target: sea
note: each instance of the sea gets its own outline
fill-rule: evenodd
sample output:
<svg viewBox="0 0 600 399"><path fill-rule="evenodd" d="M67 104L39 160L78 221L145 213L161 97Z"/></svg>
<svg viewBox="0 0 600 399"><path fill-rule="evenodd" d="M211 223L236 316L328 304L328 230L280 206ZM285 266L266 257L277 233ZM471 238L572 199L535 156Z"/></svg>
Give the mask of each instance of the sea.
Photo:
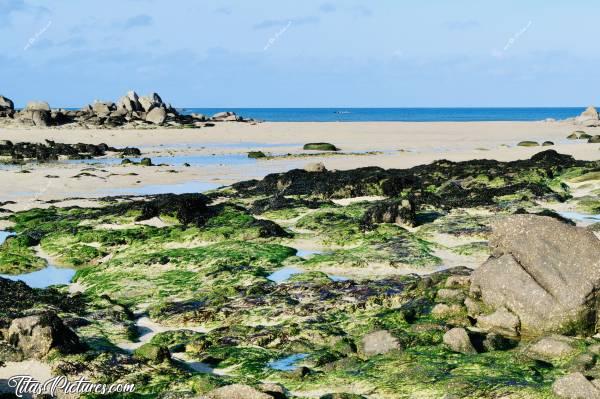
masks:
<svg viewBox="0 0 600 399"><path fill-rule="evenodd" d="M560 120L577 116L584 111L584 107L558 107L554 108L184 108L179 110L186 114L198 113L210 116L221 111L232 111L245 118L263 121L280 122L382 122L388 121L417 122L466 122L489 121L540 121L548 119Z"/></svg>

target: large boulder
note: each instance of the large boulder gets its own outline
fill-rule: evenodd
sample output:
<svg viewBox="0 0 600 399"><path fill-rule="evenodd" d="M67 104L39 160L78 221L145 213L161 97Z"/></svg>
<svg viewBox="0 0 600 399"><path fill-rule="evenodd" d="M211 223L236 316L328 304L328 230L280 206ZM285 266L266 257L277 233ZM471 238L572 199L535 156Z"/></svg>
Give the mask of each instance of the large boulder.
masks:
<svg viewBox="0 0 600 399"><path fill-rule="evenodd" d="M165 109L164 108L156 107L146 114L146 121L155 124L163 124L167 118L167 114Z"/></svg>
<svg viewBox="0 0 600 399"><path fill-rule="evenodd" d="M492 233L489 240L493 256L473 273L470 294L494 309L505 309L516 315L520 322L521 333L537 335L548 333L592 333L596 327L600 280L600 241L591 231L569 225L549 217L530 215L514 215L497 220L492 226Z"/></svg>
<svg viewBox="0 0 600 399"><path fill-rule="evenodd" d="M92 106L92 110L94 114L101 116L107 116L111 111L115 109L115 104L111 102L106 102L96 101Z"/></svg>
<svg viewBox="0 0 600 399"><path fill-rule="evenodd" d="M600 125L600 117L598 112L594 106L590 106L579 116L575 119L576 123L581 125L588 126L596 126Z"/></svg>
<svg viewBox="0 0 600 399"><path fill-rule="evenodd" d="M164 108L165 106L160 96L156 93L152 93L151 95L139 97L139 103L141 106L142 110L146 112L150 112L153 108L158 107L162 107Z"/></svg>
<svg viewBox="0 0 600 399"><path fill-rule="evenodd" d="M57 349L63 353L74 353L81 349L81 345L78 337L74 332L64 325L62 321L54 312L47 311L38 314L15 319L11 322L7 335L9 344L19 349L26 358L35 358L39 359L44 357L53 349Z"/></svg>
<svg viewBox="0 0 600 399"><path fill-rule="evenodd" d="M32 101L27 104L27 105L25 109L27 111L45 111L49 112L52 110L47 102L39 101Z"/></svg>

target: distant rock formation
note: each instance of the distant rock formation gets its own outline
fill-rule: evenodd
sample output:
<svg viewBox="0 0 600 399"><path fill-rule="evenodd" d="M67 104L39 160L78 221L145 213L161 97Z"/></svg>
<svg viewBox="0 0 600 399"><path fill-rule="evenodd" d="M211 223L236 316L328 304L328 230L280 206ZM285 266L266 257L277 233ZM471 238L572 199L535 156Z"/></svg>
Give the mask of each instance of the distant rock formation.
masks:
<svg viewBox="0 0 600 399"><path fill-rule="evenodd" d="M600 126L600 116L598 112L594 106L590 106L579 116L575 118L575 123L582 126L591 127Z"/></svg>
<svg viewBox="0 0 600 399"><path fill-rule="evenodd" d="M21 127L58 127L75 128L79 127L90 128L150 128L155 127L194 128L215 126L213 122L254 122L250 120L246 120L238 116L233 112L220 112L209 118L200 114L184 115L169 104L164 102L159 94L155 93L145 96L139 96L135 91L130 91L116 102L104 101L95 101L79 110L52 109L47 102L37 101L30 102L23 110L15 110L13 101L0 95L0 126Z"/></svg>

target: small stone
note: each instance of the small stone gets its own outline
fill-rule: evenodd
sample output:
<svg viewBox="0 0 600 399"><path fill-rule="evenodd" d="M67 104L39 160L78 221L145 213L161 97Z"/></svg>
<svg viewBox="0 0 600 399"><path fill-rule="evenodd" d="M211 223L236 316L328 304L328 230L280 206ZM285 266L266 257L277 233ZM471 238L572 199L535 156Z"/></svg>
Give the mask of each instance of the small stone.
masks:
<svg viewBox="0 0 600 399"><path fill-rule="evenodd" d="M461 290L455 289L440 289L437 293L436 300L440 302L462 302L466 299L466 295Z"/></svg>
<svg viewBox="0 0 600 399"><path fill-rule="evenodd" d="M551 362L554 361L559 361L574 354L577 350L573 345L573 339L565 336L554 335L549 337L544 337L532 345L527 350L527 355L533 359Z"/></svg>
<svg viewBox="0 0 600 399"><path fill-rule="evenodd" d="M466 354L477 354L477 352L471 341L469 336L467 332L464 328L454 328L444 334L443 339L444 344L451 350L455 352Z"/></svg>
<svg viewBox="0 0 600 399"><path fill-rule="evenodd" d="M470 284L470 276L451 276L447 279L445 284L446 288L464 288L469 286Z"/></svg>
<svg viewBox="0 0 600 399"><path fill-rule="evenodd" d="M362 353L368 356L388 353L393 350L400 350L401 347L397 339L393 336L386 330L381 330L370 333L363 337L362 342Z"/></svg>
<svg viewBox="0 0 600 399"><path fill-rule="evenodd" d="M310 163L306 165L305 164L304 170L307 172L316 173L320 173L328 171L323 163Z"/></svg>
<svg viewBox="0 0 600 399"><path fill-rule="evenodd" d="M250 386L241 384L232 384L214 390L205 395L207 399L274 399L273 396L266 393L261 392L254 388Z"/></svg>
<svg viewBox="0 0 600 399"><path fill-rule="evenodd" d="M492 314L478 317L477 320L477 325L484 330L495 332L504 336L515 337L519 336L520 322L518 317L504 308L500 308Z"/></svg>
<svg viewBox="0 0 600 399"><path fill-rule="evenodd" d="M436 304L431 311L431 314L435 317L442 318L455 315L455 314L459 313L464 309L460 305L454 304L450 305L444 304Z"/></svg>
<svg viewBox="0 0 600 399"><path fill-rule="evenodd" d="M517 146L526 147L534 147L539 146L539 143L535 141L522 141L518 143Z"/></svg>

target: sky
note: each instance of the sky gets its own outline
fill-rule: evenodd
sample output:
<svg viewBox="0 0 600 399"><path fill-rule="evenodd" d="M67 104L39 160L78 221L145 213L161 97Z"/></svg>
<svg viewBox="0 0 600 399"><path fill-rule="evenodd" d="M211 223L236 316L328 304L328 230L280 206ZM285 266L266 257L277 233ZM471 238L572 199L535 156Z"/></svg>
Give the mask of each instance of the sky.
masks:
<svg viewBox="0 0 600 399"><path fill-rule="evenodd" d="M157 92L175 107L467 107L584 106L600 103L600 54L595 43L600 35L600 1L513 0L370 0L250 0L113 0L93 1L69 0L0 0L0 94L13 99L20 107L30 100L47 100L52 107L80 107L97 99L115 101L132 88L140 94Z"/></svg>

